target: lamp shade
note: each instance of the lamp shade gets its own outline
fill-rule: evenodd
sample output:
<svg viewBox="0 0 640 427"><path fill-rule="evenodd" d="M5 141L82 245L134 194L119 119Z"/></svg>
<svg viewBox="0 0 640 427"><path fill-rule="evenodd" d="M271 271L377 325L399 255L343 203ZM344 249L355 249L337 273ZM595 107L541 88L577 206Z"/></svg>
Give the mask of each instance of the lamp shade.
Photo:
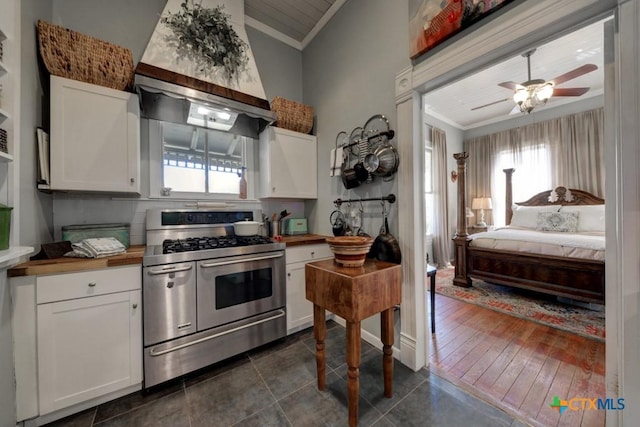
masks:
<svg viewBox="0 0 640 427"><path fill-rule="evenodd" d="M472 209L476 210L481 209L492 209L492 203L491 198L485 197L481 197L483 198L474 198L472 201Z"/></svg>

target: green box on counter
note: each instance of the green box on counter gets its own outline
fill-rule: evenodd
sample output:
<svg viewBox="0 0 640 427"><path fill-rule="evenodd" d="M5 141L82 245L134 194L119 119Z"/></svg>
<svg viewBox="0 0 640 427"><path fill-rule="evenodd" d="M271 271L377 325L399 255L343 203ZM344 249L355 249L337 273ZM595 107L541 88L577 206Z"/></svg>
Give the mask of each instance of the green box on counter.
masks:
<svg viewBox="0 0 640 427"><path fill-rule="evenodd" d="M130 245L130 224L126 223L111 223L109 224L94 224L72 225L62 227L62 240L67 240L76 243L88 238L109 237L113 237L120 241L127 249Z"/></svg>

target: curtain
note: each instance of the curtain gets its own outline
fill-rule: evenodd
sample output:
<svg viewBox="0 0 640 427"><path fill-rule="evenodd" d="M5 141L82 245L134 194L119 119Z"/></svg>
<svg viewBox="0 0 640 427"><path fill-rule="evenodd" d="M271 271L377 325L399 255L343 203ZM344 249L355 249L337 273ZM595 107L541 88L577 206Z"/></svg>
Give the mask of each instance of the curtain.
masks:
<svg viewBox="0 0 640 427"><path fill-rule="evenodd" d="M448 204L447 177L448 179L447 162L446 133L443 130L433 127L432 132L434 167L434 187L435 192L434 203L434 233L433 244L434 260L439 267L450 267L451 253L451 238L449 235Z"/></svg>
<svg viewBox="0 0 640 427"><path fill-rule="evenodd" d="M513 181L513 202L524 201L540 192L560 186L581 189L602 197L604 192L604 136L603 132L604 110L600 108L475 138L464 141L464 146L469 155L467 166L467 205L476 197L492 197L493 210L485 213L488 224L501 225L505 223L505 176L502 169L514 168Z"/></svg>

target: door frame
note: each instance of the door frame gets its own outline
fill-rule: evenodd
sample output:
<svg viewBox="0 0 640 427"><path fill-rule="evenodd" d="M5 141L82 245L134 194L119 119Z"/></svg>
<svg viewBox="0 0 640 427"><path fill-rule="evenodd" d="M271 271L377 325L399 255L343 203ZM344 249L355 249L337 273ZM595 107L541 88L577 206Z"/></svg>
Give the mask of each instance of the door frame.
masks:
<svg viewBox="0 0 640 427"><path fill-rule="evenodd" d="M637 80L640 68L640 0L562 0L522 1L478 29L398 73L395 80L397 124L400 158L407 159L398 173L398 191L400 199L412 202L414 209L399 210L399 239L403 244L403 293L400 346L402 363L416 370L428 364L426 293L426 267L424 242L423 151L421 98L423 94L566 33L613 14L613 52L606 52L605 137L611 141L605 148L606 180L606 266L606 383L607 397L627 398L626 410L607 414L607 425L612 426L640 417L640 406L628 403L640 388L640 370L637 363L640 358L640 338L636 332L639 325L640 272L637 267L637 259L625 259L624 254L640 254L640 173L637 166L640 162L640 84Z"/></svg>

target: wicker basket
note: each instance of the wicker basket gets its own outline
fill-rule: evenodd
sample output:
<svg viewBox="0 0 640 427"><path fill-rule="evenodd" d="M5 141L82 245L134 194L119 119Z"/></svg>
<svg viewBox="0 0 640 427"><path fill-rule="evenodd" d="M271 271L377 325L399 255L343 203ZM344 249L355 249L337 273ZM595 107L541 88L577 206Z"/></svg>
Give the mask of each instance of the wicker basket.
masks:
<svg viewBox="0 0 640 427"><path fill-rule="evenodd" d="M132 54L129 49L94 38L69 29L39 20L37 24L40 54L49 73L58 76L120 90L124 90L132 87L134 74Z"/></svg>
<svg viewBox="0 0 640 427"><path fill-rule="evenodd" d="M276 113L276 117L275 126L307 134L312 130L313 124L313 107L298 103L297 102L280 97L275 97L271 104L271 110Z"/></svg>

